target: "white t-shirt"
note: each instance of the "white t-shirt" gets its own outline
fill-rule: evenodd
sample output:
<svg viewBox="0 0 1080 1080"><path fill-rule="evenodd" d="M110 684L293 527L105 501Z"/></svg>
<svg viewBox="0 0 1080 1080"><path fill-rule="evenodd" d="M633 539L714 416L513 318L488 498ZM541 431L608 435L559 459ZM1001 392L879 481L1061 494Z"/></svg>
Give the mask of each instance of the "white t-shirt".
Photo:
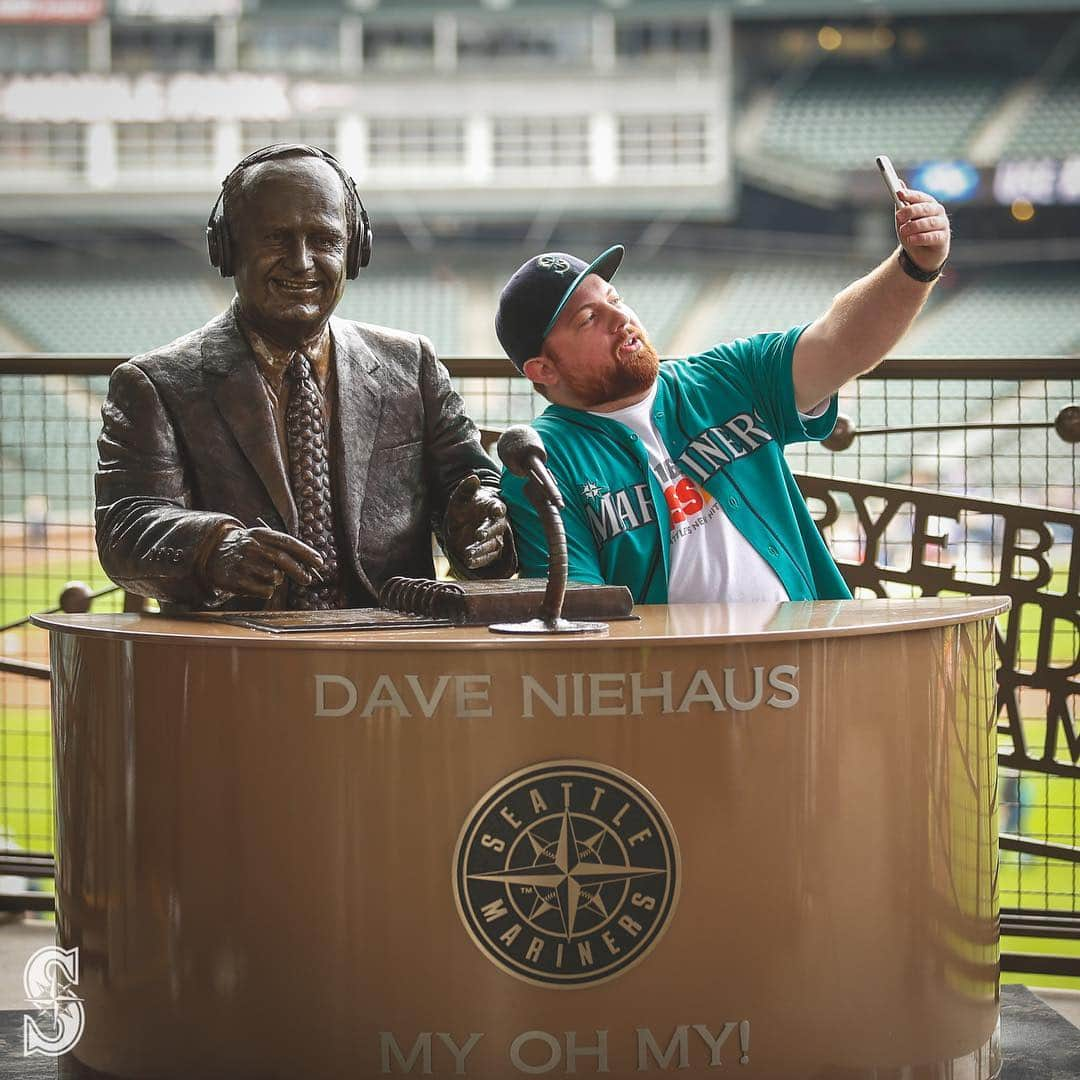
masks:
<svg viewBox="0 0 1080 1080"><path fill-rule="evenodd" d="M656 384L641 402L616 411L596 414L621 422L638 435L647 451L649 464L664 493L671 522L668 597L670 603L721 601L728 602L751 601L780 602L788 600L788 594L774 571L735 527L719 504L710 494L681 472L662 442L652 419L652 409L656 394Z"/></svg>

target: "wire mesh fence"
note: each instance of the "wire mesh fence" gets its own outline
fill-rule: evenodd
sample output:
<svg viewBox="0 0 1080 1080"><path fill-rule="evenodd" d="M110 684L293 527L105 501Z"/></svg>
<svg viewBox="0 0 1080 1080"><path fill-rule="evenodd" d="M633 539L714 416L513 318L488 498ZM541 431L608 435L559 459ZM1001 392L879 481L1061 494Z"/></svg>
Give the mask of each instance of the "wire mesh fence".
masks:
<svg viewBox="0 0 1080 1080"><path fill-rule="evenodd" d="M879 594L902 595L997 592L1013 595L1013 609L999 621L999 653L1004 670L1000 678L999 747L1002 757L1025 767L1002 765L999 778L1001 832L1070 848L1080 847L1080 815L1077 808L1080 748L1074 732L1080 663L1080 538L1077 527L1077 444L1062 436L1063 412L1080 399L1076 361L1062 361L1055 377L1022 377L1037 365L1018 360L1010 377L978 377L980 365L969 365L977 377L965 377L963 360L940 365L940 377L905 378L899 362L881 378L862 378L844 395L841 408L853 417L858 435L846 450L833 453L815 445L790 451L792 468L872 483L909 486L954 496L946 507L917 496L848 500L827 532L834 557L854 568L867 560L867 543L879 545L872 562L896 571L891 581L872 575ZM1002 849L999 881L1001 905L1042 910L1077 910L1079 863L1066 859ZM845 570L854 585L859 573Z"/></svg>
<svg viewBox="0 0 1080 1080"><path fill-rule="evenodd" d="M814 515L828 521L824 531L834 555L856 585L856 593L903 596L1007 590L1022 599L999 626L1001 641L1012 641L1017 681L1014 719L1004 707L999 748L1008 760L1000 775L1001 831L1045 843L1080 848L1080 735L1073 728L1080 657L1080 537L1072 519L1077 511L1077 444L1062 437L1053 423L1080 394L1076 361L1019 359L1014 361L891 361L841 394L841 411L852 419L853 436L843 450L808 444L790 446L787 457L796 473L835 478L832 486L803 483ZM94 447L110 358L22 357L0 366L0 625L9 626L29 613L56 607L62 587L75 579L95 590L109 585L94 554L92 527ZM0 852L52 852L54 840L48 682L0 672ZM469 413L482 428L497 429L530 420L546 403L503 362L463 360L448 362ZM1003 906L1076 911L1080 863L1043 855L1002 851L999 884ZM46 663L48 647L45 632L23 624L3 630L2 657ZM1015 507L1056 509L1018 521L1006 511ZM946 493L959 502L925 505L918 492ZM840 481L890 486L890 492L854 492ZM121 598L118 594L95 601L94 611L120 610ZM1028 676L1041 670L1051 672L1053 686ZM859 579L869 562L883 572Z"/></svg>
<svg viewBox="0 0 1080 1080"><path fill-rule="evenodd" d="M79 580L96 589L109 585L94 553L92 522L92 474L96 456L94 446L107 379L59 375L32 376L0 375L0 626L4 627L0 650L4 658L48 664L48 636L27 624L15 625L29 613L55 608L65 583ZM50 853L54 850L52 753L48 682L8 672L0 673L0 851ZM98 611L118 608L119 596L99 603Z"/></svg>

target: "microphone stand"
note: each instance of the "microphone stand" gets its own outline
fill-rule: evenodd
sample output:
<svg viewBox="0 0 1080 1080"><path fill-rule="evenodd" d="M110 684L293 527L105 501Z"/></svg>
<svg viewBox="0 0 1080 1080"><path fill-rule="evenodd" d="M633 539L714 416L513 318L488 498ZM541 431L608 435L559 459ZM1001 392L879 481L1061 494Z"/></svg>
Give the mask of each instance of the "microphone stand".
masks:
<svg viewBox="0 0 1080 1080"><path fill-rule="evenodd" d="M531 476L524 486L524 493L537 511L543 526L549 553L548 578L543 602L536 618L525 622L492 624L488 630L499 633L593 633L606 634L609 628L607 623L570 621L561 617L568 577L568 553L565 530L560 511L562 501L555 503Z"/></svg>

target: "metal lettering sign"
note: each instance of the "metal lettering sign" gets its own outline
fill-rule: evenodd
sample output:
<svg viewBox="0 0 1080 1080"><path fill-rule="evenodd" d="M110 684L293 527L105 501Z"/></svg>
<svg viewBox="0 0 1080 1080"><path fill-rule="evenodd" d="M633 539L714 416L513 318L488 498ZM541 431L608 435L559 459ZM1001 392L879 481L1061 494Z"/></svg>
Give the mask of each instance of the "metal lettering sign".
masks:
<svg viewBox="0 0 1080 1080"><path fill-rule="evenodd" d="M837 525L843 515L854 514L858 535L858 560L845 559L850 545L831 545L841 570L851 590L864 589L884 598L889 582L916 586L924 597L948 593L972 595L1008 595L1013 609L997 628L999 732L1011 740L1011 748L998 756L1000 765L1080 779L1080 737L1073 705L1080 690L1080 620L1077 599L1080 589L1080 514L1066 510L996 502L892 485L880 485L839 478L804 474L796 477L823 533ZM950 527L984 537L983 549L994 552L993 560L964 564L953 555L948 536ZM1040 746L1029 739L1023 718L1032 718L1032 696L1045 692L1045 729ZM899 563L893 546L885 557L885 535L894 522L908 539ZM1062 641L1072 641L1072 656L1061 656Z"/></svg>

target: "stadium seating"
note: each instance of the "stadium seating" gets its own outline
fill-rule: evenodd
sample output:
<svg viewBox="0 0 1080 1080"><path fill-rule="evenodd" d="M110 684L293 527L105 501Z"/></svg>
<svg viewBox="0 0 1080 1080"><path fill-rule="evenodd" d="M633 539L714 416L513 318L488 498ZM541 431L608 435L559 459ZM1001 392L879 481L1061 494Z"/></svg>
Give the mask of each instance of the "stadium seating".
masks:
<svg viewBox="0 0 1080 1080"><path fill-rule="evenodd" d="M343 317L420 333L432 340L441 355L461 354L467 348L462 333L462 314L466 300L466 287L460 280L439 280L421 273L383 272L369 274L362 273L358 280L349 283L336 313Z"/></svg>
<svg viewBox="0 0 1080 1080"><path fill-rule="evenodd" d="M799 160L833 169L866 168L877 154L887 152L898 166L962 155L968 142L1002 93L1002 80L992 75L932 72L878 72L860 67L824 65L816 69L806 81L786 93L771 111L761 139L761 149L776 157Z"/></svg>
<svg viewBox="0 0 1080 1080"><path fill-rule="evenodd" d="M96 463L96 436L100 428L100 403L104 395L106 379L100 376L93 379L12 376L0 379L0 461L4 470L0 486L0 510L5 518L22 516L27 496L46 496L50 517L85 519L92 504L93 474Z"/></svg>
<svg viewBox="0 0 1080 1080"><path fill-rule="evenodd" d="M923 315L896 351L907 356L961 355L982 357L1068 354L1080 347L1080 322L1077 318L1077 273L1075 267L1052 268L1034 266L1022 270L990 271L965 284L963 278L954 293L939 292L937 309Z"/></svg>
<svg viewBox="0 0 1080 1080"><path fill-rule="evenodd" d="M50 263L28 274L5 273L0 280L0 321L35 348L46 353L136 353L166 342L201 325L224 307L228 292L214 279L168 259L163 267L149 258L118 263ZM105 378L12 378L0 400L0 457L6 473L0 496L4 514L19 514L26 496L45 495L51 517L85 518L91 507L100 403L105 391Z"/></svg>
<svg viewBox="0 0 1080 1080"><path fill-rule="evenodd" d="M66 267L37 271L31 276L7 274L0 278L0 321L42 352L137 353L167 342L204 324L227 305L233 286L197 265L156 269L150 256L126 260L121 267ZM423 273L380 273L349 282L338 315L417 331L433 338L442 353L453 354L464 349L459 327L465 288L457 281L439 281Z"/></svg>
<svg viewBox="0 0 1080 1080"><path fill-rule="evenodd" d="M673 338L684 323L691 306L701 290L703 281L700 275L673 270L650 273L620 272L616 283L621 295L639 316L655 347L662 354L670 351Z"/></svg>
<svg viewBox="0 0 1080 1080"><path fill-rule="evenodd" d="M1067 354L1080 348L1080 322L1076 319L1077 267L1065 265L1055 269L1044 266L974 274L958 270L950 282L934 291L927 308L894 352L903 356L1009 356ZM701 300L714 309L702 319L704 341L725 341L761 331L780 330L818 317L828 306L835 294L867 270L866 264L839 260L828 262L778 258L751 262L740 259L717 296Z"/></svg>
<svg viewBox="0 0 1080 1080"><path fill-rule="evenodd" d="M1059 157L1080 152L1080 75L1075 75L1070 79L1057 83L1047 89L1018 126L1003 153L1004 158Z"/></svg>
<svg viewBox="0 0 1080 1080"><path fill-rule="evenodd" d="M0 278L0 321L42 352L135 353L166 342L203 324L226 305L231 285L199 270L139 274L132 267L123 272ZM702 326L701 341L716 342L767 330L783 329L821 315L836 293L868 269L867 260L734 255L723 261L734 267L716 283L700 273L664 266L648 272L623 271L617 281L622 294L639 315L661 354L669 353L676 335L692 317ZM933 294L931 304L898 350L905 355L1052 355L1080 347L1080 326L1075 319L1076 266L1064 265L1056 269L1043 266L970 275L962 271ZM337 314L426 334L446 357L483 351L465 316L470 291L490 291L480 274L442 280L418 271L366 275L348 285ZM497 290L490 300L493 313Z"/></svg>
<svg viewBox="0 0 1080 1080"><path fill-rule="evenodd" d="M757 332L781 330L812 320L826 310L836 293L866 270L865 264L787 259L753 260L736 255L731 261L734 267L722 289L714 296L703 300L714 309L703 321L702 345L744 337Z"/></svg>
<svg viewBox="0 0 1080 1080"><path fill-rule="evenodd" d="M202 325L224 306L226 294L210 276L125 263L124 268L79 267L0 278L0 320L40 351L90 353L142 352Z"/></svg>

